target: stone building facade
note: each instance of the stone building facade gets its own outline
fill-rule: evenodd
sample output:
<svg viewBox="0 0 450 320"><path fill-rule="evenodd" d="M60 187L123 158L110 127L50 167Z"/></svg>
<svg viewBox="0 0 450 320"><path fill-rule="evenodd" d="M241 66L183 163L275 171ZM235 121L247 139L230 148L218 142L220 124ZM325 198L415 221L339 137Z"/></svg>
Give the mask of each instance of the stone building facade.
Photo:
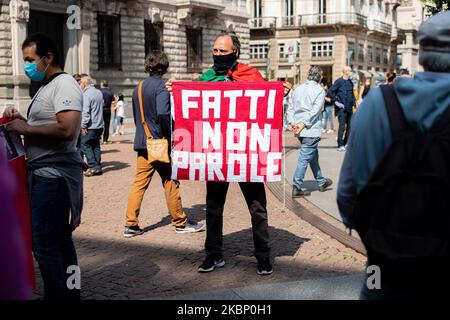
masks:
<svg viewBox="0 0 450 320"><path fill-rule="evenodd" d="M342 67L350 64L361 78L378 76L383 77L388 71L397 69L396 61L398 36L396 10L401 2L389 0L248 0L250 20L250 58L251 64L261 70L267 77L281 80L290 78L293 82L298 83L305 80L310 65L320 65L324 71L324 79L329 82L336 80L341 74Z"/></svg>
<svg viewBox="0 0 450 320"><path fill-rule="evenodd" d="M58 44L62 52L65 71L71 74L88 73L98 85L100 80L107 80L115 93L122 92L128 100L133 89L141 79L145 78L144 63L146 52L153 49L162 49L169 56L170 66L166 78L172 77L186 80L192 78L193 73L200 73L212 65L212 44L216 35L222 31L233 31L240 37L242 44L241 60L248 61L249 35L247 5L246 0L174 0L170 1L156 0L149 1L143 0L122 1L104 0L73 1L69 0L0 0L0 108L13 104L22 110L26 109L37 84L32 85L24 73L21 52L21 44L28 33L39 31L49 34Z"/></svg>
<svg viewBox="0 0 450 320"><path fill-rule="evenodd" d="M399 67L407 69L413 74L418 71L423 71L423 68L419 64L418 54L419 52L419 45L417 39L417 32L421 23L426 19L427 11L425 4L419 0L402 0L401 5L398 9L398 25L401 30L402 36L402 42L398 45Z"/></svg>

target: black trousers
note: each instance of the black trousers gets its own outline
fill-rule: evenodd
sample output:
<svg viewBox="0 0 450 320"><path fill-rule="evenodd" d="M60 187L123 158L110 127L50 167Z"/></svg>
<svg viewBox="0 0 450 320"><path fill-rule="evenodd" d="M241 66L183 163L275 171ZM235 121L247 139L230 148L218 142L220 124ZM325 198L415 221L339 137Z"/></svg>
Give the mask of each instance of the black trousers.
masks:
<svg viewBox="0 0 450 320"><path fill-rule="evenodd" d="M239 185L244 196L251 215L254 246L254 254L257 259L268 258L270 255L270 241L268 229L268 218L266 206L266 197L264 183L253 183L241 182ZM207 255L222 255L223 251L223 211L229 184L228 182L207 182L206 211L206 233L205 250Z"/></svg>
<svg viewBox="0 0 450 320"><path fill-rule="evenodd" d="M350 112L343 109L340 109L336 114L338 118L339 126L338 133L337 137L338 147L345 146L347 143L348 138L350 133L352 113L350 110Z"/></svg>
<svg viewBox="0 0 450 320"><path fill-rule="evenodd" d="M103 112L104 125L103 138L103 142L107 142L109 138L109 132L111 116L111 111L108 109L104 109Z"/></svg>

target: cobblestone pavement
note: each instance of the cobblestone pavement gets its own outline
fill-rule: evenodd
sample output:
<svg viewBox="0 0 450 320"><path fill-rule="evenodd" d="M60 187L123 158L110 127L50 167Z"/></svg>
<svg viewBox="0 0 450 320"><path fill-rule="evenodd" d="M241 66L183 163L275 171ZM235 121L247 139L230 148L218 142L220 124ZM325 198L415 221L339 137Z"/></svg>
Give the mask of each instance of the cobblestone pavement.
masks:
<svg viewBox="0 0 450 320"><path fill-rule="evenodd" d="M275 273L270 276L262 277L256 274L256 260L253 256L253 246L250 216L243 197L237 184L231 184L224 213L224 242L226 266L209 274L198 274L197 269L204 257L203 247L206 233L176 234L166 209L163 190L159 176L155 175L143 201L139 225L146 230L145 234L127 240L122 236L128 193L134 177L136 155L132 148L133 135L111 138L118 143L102 146L103 176L85 178L85 203L81 226L75 231L74 236L82 275L81 286L83 299L141 299L248 286L257 284L283 282L360 273L364 270L365 257L346 247L313 227L288 210L284 210L281 203L267 190L270 232ZM182 181L181 192L184 208L191 219L205 223L205 183ZM38 295L42 295L42 283L38 275Z"/></svg>

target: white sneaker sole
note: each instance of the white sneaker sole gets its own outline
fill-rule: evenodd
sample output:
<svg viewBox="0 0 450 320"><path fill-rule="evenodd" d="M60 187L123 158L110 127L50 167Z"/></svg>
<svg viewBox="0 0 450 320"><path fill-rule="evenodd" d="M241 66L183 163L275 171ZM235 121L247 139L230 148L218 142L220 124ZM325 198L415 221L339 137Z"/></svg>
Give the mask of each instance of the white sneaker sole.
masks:
<svg viewBox="0 0 450 320"><path fill-rule="evenodd" d="M222 260L222 261L218 263L213 265L212 267L208 269L204 269L199 267L198 270L198 272L203 273L212 272L215 268L219 268L224 267L225 263L225 260Z"/></svg>
<svg viewBox="0 0 450 320"><path fill-rule="evenodd" d="M273 273L273 269L269 271L259 271L258 269L257 274L260 275L269 275Z"/></svg>
<svg viewBox="0 0 450 320"><path fill-rule="evenodd" d="M205 230L205 225L202 225L202 227L198 229L192 228L186 228L180 229L176 228L175 231L177 233L194 233L199 232Z"/></svg>
<svg viewBox="0 0 450 320"><path fill-rule="evenodd" d="M125 234L124 232L123 236L126 238L130 238L140 235L141 235L145 232L139 232L141 233L129 234Z"/></svg>

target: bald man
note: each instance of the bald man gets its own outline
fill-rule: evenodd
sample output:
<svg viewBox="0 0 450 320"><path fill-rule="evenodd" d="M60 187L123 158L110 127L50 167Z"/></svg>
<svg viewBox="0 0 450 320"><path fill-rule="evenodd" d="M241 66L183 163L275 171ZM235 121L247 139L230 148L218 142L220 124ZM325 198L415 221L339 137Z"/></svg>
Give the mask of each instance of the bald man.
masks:
<svg viewBox="0 0 450 320"><path fill-rule="evenodd" d="M342 77L336 80L332 87L329 89L327 93L335 107L335 113L338 118L339 124L338 134L337 138L338 148L337 150L344 153L350 131L350 125L354 107L356 103L355 97L353 91L353 84L350 79L350 75L352 68L346 65L342 70Z"/></svg>

